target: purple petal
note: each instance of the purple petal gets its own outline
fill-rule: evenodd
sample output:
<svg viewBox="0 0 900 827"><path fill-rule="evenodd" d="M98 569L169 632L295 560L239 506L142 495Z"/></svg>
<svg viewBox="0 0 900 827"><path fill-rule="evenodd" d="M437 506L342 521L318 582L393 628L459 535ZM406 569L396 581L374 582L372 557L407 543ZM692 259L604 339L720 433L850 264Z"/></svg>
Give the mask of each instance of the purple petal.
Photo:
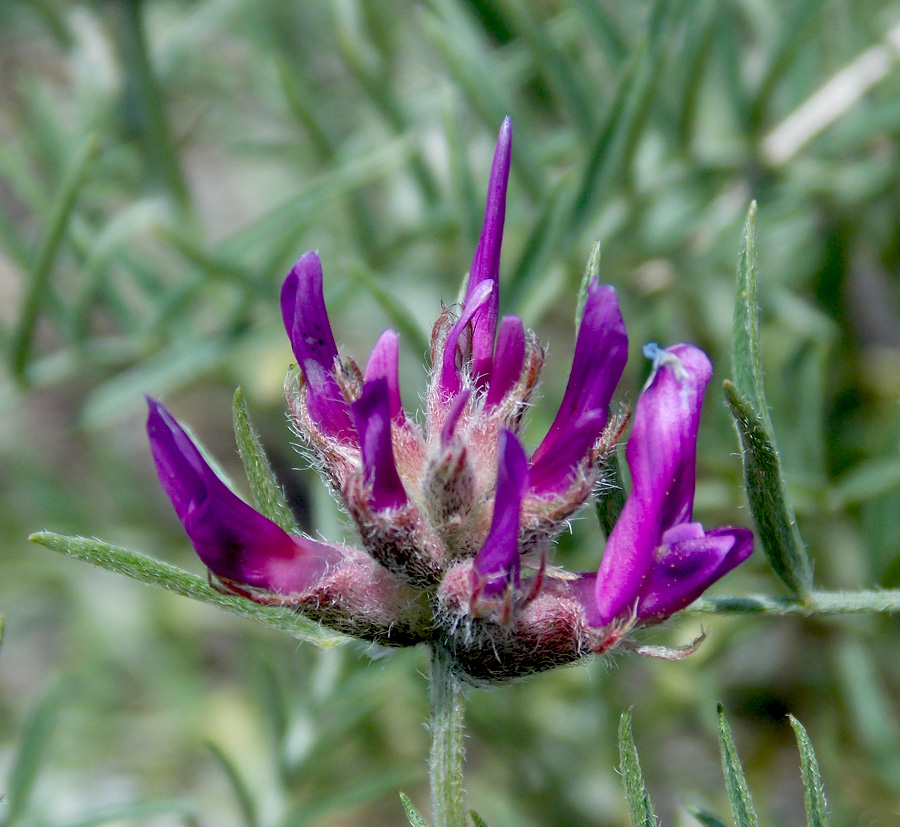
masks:
<svg viewBox="0 0 900 827"><path fill-rule="evenodd" d="M598 573L596 596L599 616L603 625L634 606L653 564L654 552L665 532L674 526L691 521L695 475L697 434L704 390L711 376L712 368L705 354L693 345L681 344L664 351L651 351L655 361L654 372L637 402L632 431L625 451L632 479L632 491L608 541Z"/></svg>
<svg viewBox="0 0 900 827"><path fill-rule="evenodd" d="M557 415L546 436L532 456L532 469L537 467L569 442L586 414L601 413L594 421L595 431L589 446L602 432L607 420L609 404L624 369L627 358L628 343L626 330L619 308L615 290L594 280L589 286L583 314L576 341L572 367L564 396Z"/></svg>
<svg viewBox="0 0 900 827"><path fill-rule="evenodd" d="M452 327L448 333L443 349L440 382L440 386L445 396L452 396L460 392L462 384L456 362L459 338L476 313L488 302L492 294L496 292L496 284L488 281L481 284L477 289L469 291L462 315Z"/></svg>
<svg viewBox="0 0 900 827"><path fill-rule="evenodd" d="M606 423L606 412L594 411L584 415L569 427L565 440L561 440L552 452L544 453L538 462L532 465L529 478L530 491L537 496L550 496L563 490L570 484L573 475L592 447Z"/></svg>
<svg viewBox="0 0 900 827"><path fill-rule="evenodd" d="M662 505L660 528L661 533L674 526L691 520L695 485L697 441L704 393L712 374L712 366L703 351L693 345L681 344L662 350L654 345L645 346L644 354L654 360L653 371L638 402L644 408L640 423L637 412L626 455L636 491L642 496L655 498Z"/></svg>
<svg viewBox="0 0 900 827"><path fill-rule="evenodd" d="M483 545L474 560L474 571L485 580L484 593L489 596L502 592L510 581L518 585L520 566L518 542L521 505L528 479L528 466L525 452L514 435L505 429L500 436L497 484L491 528Z"/></svg>
<svg viewBox="0 0 900 827"><path fill-rule="evenodd" d="M461 415L465 408L471 395L471 391L465 390L457 395L453 400L448 407L441 431L441 448L447 448L455 435L455 431Z"/></svg>
<svg viewBox="0 0 900 827"><path fill-rule="evenodd" d="M347 404L335 377L335 364L339 357L323 298L323 274L318 254L311 250L300 257L284 281L281 293L281 304L283 320L294 354L306 380L308 409L315 423L332 438L352 440L354 432Z"/></svg>
<svg viewBox="0 0 900 827"><path fill-rule="evenodd" d="M657 550L655 561L643 586L637 610L639 620L662 619L687 606L695 600L711 585L750 556L753 550L753 535L748 529L724 527L715 529L705 534L699 524L688 523L667 532L663 539L667 542ZM700 536L687 539L673 539L673 532L686 526L697 526Z"/></svg>
<svg viewBox="0 0 900 827"><path fill-rule="evenodd" d="M517 316L505 316L501 321L497 338L496 352L491 369L485 408L489 409L499 404L518 381L521 375L525 356L525 335L523 323Z"/></svg>
<svg viewBox="0 0 900 827"><path fill-rule="evenodd" d="M376 343L370 355L366 368L364 377L366 381L378 378L384 378L387 382L390 418L395 421L403 421L405 418L402 406L399 387L399 335L392 330L385 330Z"/></svg>
<svg viewBox="0 0 900 827"><path fill-rule="evenodd" d="M358 434L366 480L372 489L371 507L376 511L404 506L408 500L395 464L392 441L389 391L387 379L377 378L365 382L359 399L352 404L351 409Z"/></svg>
<svg viewBox="0 0 900 827"><path fill-rule="evenodd" d="M472 373L481 386L481 380L486 379L491 370L499 304L498 281L512 145L512 122L507 116L501 125L493 159L489 182L483 227L470 272L466 302L483 282L493 283L494 288L488 300L473 320L473 364Z"/></svg>
<svg viewBox="0 0 900 827"><path fill-rule="evenodd" d="M339 549L304 538L293 537L237 497L216 475L179 424L158 401L148 398L149 410L147 432L159 479L200 559L218 577L288 596L306 591L318 581L327 569L342 557Z"/></svg>

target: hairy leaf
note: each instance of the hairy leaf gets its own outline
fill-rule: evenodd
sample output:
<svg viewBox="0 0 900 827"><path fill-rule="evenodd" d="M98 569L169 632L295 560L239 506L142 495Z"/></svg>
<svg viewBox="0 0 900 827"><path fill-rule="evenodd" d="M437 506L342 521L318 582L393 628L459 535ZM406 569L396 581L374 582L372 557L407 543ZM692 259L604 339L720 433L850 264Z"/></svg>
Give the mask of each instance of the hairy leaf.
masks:
<svg viewBox="0 0 900 827"><path fill-rule="evenodd" d="M718 727L723 769L727 791L735 824L735 827L758 827L759 824L745 776L736 750L731 729L726 719L723 707L719 704L718 711Z"/></svg>
<svg viewBox="0 0 900 827"><path fill-rule="evenodd" d="M657 827L657 820L645 784L633 735L631 710L622 713L618 731L620 759L620 769L622 776L631 820L634 827Z"/></svg>
<svg viewBox="0 0 900 827"><path fill-rule="evenodd" d="M824 789L815 754L806 730L797 719L789 715L790 724L794 730L801 756L801 771L804 790L804 799L807 816L808 827L828 827Z"/></svg>
<svg viewBox="0 0 900 827"><path fill-rule="evenodd" d="M255 507L264 515L273 521L289 534L298 535L300 531L293 514L263 448L259 438L252 425L241 388L237 388L234 394L233 403L233 423L238 452L248 479Z"/></svg>

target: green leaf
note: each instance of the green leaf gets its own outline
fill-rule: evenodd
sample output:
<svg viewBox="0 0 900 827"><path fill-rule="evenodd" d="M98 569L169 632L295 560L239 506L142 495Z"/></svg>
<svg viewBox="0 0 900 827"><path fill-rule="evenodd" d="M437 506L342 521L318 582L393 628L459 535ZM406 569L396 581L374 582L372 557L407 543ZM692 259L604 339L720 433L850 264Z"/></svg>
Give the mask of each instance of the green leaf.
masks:
<svg viewBox="0 0 900 827"><path fill-rule="evenodd" d="M216 760L224 771L231 789L238 804L244 823L247 827L257 827L260 823L257 813L256 804L248 786L239 769L227 754L216 744L208 741L208 746Z"/></svg>
<svg viewBox="0 0 900 827"><path fill-rule="evenodd" d="M54 686L42 700L25 726L8 780L4 801L6 812L5 825L14 825L26 816L36 781L47 751L55 723L60 697L60 686Z"/></svg>
<svg viewBox="0 0 900 827"><path fill-rule="evenodd" d="M685 807L703 827L726 827L726 825L719 819L707 811L700 808L692 804L686 804Z"/></svg>
<svg viewBox="0 0 900 827"><path fill-rule="evenodd" d="M632 730L632 716L630 710L622 714L618 731L620 762L620 771L623 778L630 817L634 827L657 827L657 820L645 785Z"/></svg>
<svg viewBox="0 0 900 827"><path fill-rule="evenodd" d="M804 790L804 799L807 816L808 827L828 827L824 789L815 754L806 730L797 719L789 715L790 724L794 730L801 756L801 771Z"/></svg>
<svg viewBox="0 0 900 827"><path fill-rule="evenodd" d="M812 587L812 571L789 499L764 392L762 371L759 356L759 340L755 227L756 205L753 201L748 212L744 227L738 265L733 327L732 371L734 383L725 382L725 395L734 416L743 447L742 456L747 495L764 551L774 571L790 590L802 597L807 596Z"/></svg>
<svg viewBox="0 0 900 827"><path fill-rule="evenodd" d="M630 61L622 73L616 94L596 132L597 137L590 149L572 205L570 225L577 230L593 214L597 205L613 183L621 179L640 143L639 136L648 119L650 109L655 97L654 93L661 79L661 72L667 50L667 36L678 17L677 11L680 3L669 0L656 0L651 11L645 39L631 51Z"/></svg>
<svg viewBox="0 0 900 827"><path fill-rule="evenodd" d="M857 505L900 488L900 457L879 457L862 463L844 475L832 487L828 494L828 503L830 508L836 511L851 505Z"/></svg>
<svg viewBox="0 0 900 827"><path fill-rule="evenodd" d="M732 371L734 383L743 397L756 409L767 430L772 430L765 399L759 353L757 261L755 235L756 201L750 205L744 225L738 263L736 293L733 323Z"/></svg>
<svg viewBox="0 0 900 827"><path fill-rule="evenodd" d="M301 532L257 435L252 426L241 388L235 390L233 401L233 425L239 455L249 482L254 504L259 511L290 534L296 535Z"/></svg>
<svg viewBox="0 0 900 827"><path fill-rule="evenodd" d="M576 306L575 321L575 327L576 337L580 327L587 296L588 288L591 282L595 279L599 279L600 272L601 252L601 243L599 239L595 244L589 257L582 278L578 293Z"/></svg>
<svg viewBox="0 0 900 827"><path fill-rule="evenodd" d="M742 446L742 458L747 498L764 551L773 570L789 589L805 600L810 593L812 577L808 560L792 509L786 500L785 486L777 450L755 410L741 395L734 384L726 380L723 385L726 400L734 418Z"/></svg>
<svg viewBox="0 0 900 827"><path fill-rule="evenodd" d="M211 587L206 579L134 551L104 543L99 540L59 535L51 532L38 532L30 536L29 540L68 556L87 562L147 584L159 587L253 620L302 640L327 648L346 642L346 638L323 628L288 608L260 605L245 598L220 593Z"/></svg>
<svg viewBox="0 0 900 827"><path fill-rule="evenodd" d="M400 791L400 796L401 802L411 827L428 827L427 823L414 807L409 797L404 793Z"/></svg>
<svg viewBox="0 0 900 827"><path fill-rule="evenodd" d="M718 727L723 769L727 791L735 824L735 827L758 827L758 819L742 767L735 746L731 729L725 717L724 710L721 703L718 707Z"/></svg>
<svg viewBox="0 0 900 827"><path fill-rule="evenodd" d="M620 515L625 503L625 495L618 454L615 450L608 454L600 467L600 471L596 487L597 493L595 507L599 522L604 535L608 538Z"/></svg>
<svg viewBox="0 0 900 827"><path fill-rule="evenodd" d="M485 821L474 811L470 809L469 815L472 820L475 827L488 827Z"/></svg>
<svg viewBox="0 0 900 827"><path fill-rule="evenodd" d="M55 196L29 276L22 309L13 336L11 350L13 374L23 380L28 360L33 332L44 301L48 293L48 285L54 263L63 240L81 188L93 164L100 147L100 136L95 133L88 136L76 150Z"/></svg>

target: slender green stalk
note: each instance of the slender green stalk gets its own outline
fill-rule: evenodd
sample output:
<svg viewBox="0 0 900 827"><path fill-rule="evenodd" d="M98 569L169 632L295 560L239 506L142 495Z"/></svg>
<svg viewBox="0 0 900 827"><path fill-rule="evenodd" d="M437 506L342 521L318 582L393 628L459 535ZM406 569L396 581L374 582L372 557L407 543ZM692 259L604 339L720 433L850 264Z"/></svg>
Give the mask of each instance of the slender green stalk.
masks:
<svg viewBox="0 0 900 827"><path fill-rule="evenodd" d="M452 656L441 646L435 645L432 649L430 684L431 715L429 727L432 739L430 762L430 780L434 827L466 827L465 796L463 786L463 774L464 752L463 737L465 708L464 689L452 672Z"/></svg>
<svg viewBox="0 0 900 827"><path fill-rule="evenodd" d="M881 614L900 614L900 590L865 590L867 591L835 592L813 591L805 599L759 595L752 595L700 598L684 611L693 613L716 614L758 614L779 616L792 615L810 616L819 615L876 613Z"/></svg>

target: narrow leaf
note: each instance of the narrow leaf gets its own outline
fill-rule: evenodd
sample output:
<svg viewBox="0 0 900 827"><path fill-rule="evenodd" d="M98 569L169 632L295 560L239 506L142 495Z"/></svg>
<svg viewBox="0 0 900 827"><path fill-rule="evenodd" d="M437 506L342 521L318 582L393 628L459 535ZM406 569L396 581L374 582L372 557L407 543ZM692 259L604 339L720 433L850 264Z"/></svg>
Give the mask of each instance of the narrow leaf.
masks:
<svg viewBox="0 0 900 827"><path fill-rule="evenodd" d="M244 824L248 827L258 827L259 823L256 804L248 786L239 769L224 751L216 743L208 742L208 746L212 752L217 762L224 771L233 794L238 804Z"/></svg>
<svg viewBox="0 0 900 827"><path fill-rule="evenodd" d="M595 507L601 529L608 539L620 515L625 503L625 495L618 455L614 450L606 457L601 466L596 487L597 493Z"/></svg>
<svg viewBox="0 0 900 827"><path fill-rule="evenodd" d="M469 814L471 818L475 827L488 827L485 821L474 811L470 809Z"/></svg>
<svg viewBox="0 0 900 827"><path fill-rule="evenodd" d="M578 293L576 306L575 321L575 328L576 336L580 327L587 296L588 288L591 282L595 279L599 279L601 256L601 242L598 240L595 244L588 259L582 278Z"/></svg>
<svg viewBox="0 0 900 827"><path fill-rule="evenodd" d="M807 816L808 827L828 827L824 789L815 754L806 730L797 719L789 715L790 724L794 730L801 756L801 772L804 790L804 799Z"/></svg>
<svg viewBox="0 0 900 827"><path fill-rule="evenodd" d="M738 263L736 293L733 323L732 371L734 383L743 397L751 404L758 413L767 430L772 430L765 399L759 353L757 261L755 236L756 202L750 204L743 230Z"/></svg>
<svg viewBox="0 0 900 827"><path fill-rule="evenodd" d="M726 827L726 825L719 819L707 811L698 807L693 804L685 804L686 808L694 817L699 823L705 827Z"/></svg>
<svg viewBox="0 0 900 827"><path fill-rule="evenodd" d="M12 825L22 820L27 813L36 781L51 739L59 703L60 690L57 685L42 700L26 725L15 756L6 789L6 817L4 823Z"/></svg>
<svg viewBox="0 0 900 827"><path fill-rule="evenodd" d="M742 767L735 746L731 729L725 717L724 710L720 703L718 707L718 726L724 776L732 813L736 827L758 827L758 819Z"/></svg>
<svg viewBox="0 0 900 827"><path fill-rule="evenodd" d="M747 497L764 551L773 570L789 589L804 599L810 594L812 583L811 569L793 512L786 500L785 486L777 450L756 411L741 395L734 384L726 380L723 384L726 399L734 418L742 446L742 458Z"/></svg>
<svg viewBox="0 0 900 827"><path fill-rule="evenodd" d="M812 571L788 496L764 392L763 377L759 354L758 289L755 230L756 205L752 202L744 226L738 263L733 328L732 370L734 386L725 388L726 397L734 415L743 446L742 456L748 497L764 550L775 572L788 588L802 597L806 596L812 588Z"/></svg>
<svg viewBox="0 0 900 827"><path fill-rule="evenodd" d="M248 412L241 388L236 388L233 400L233 424L239 455L249 482L254 504L261 513L273 521L290 534L297 535L300 531L292 512L265 453L259 438L250 421Z"/></svg>
<svg viewBox="0 0 900 827"><path fill-rule="evenodd" d="M618 733L620 764L620 770L623 778L630 817L634 827L657 827L657 822L649 796L646 789L637 751L633 736L631 710L622 713Z"/></svg>
<svg viewBox="0 0 900 827"><path fill-rule="evenodd" d="M31 346L32 335L43 303L48 293L48 283L56 257L66 233L67 227L83 183L95 159L100 147L100 136L95 133L87 137L78 148L67 168L52 205L31 270L22 308L13 337L11 352L13 373L18 379L23 379Z"/></svg>
<svg viewBox="0 0 900 827"><path fill-rule="evenodd" d="M414 807L409 797L404 793L400 791L400 796L401 802L411 827L428 827L427 823Z"/></svg>
<svg viewBox="0 0 900 827"><path fill-rule="evenodd" d="M325 648L345 642L345 638L322 628L288 608L261 605L244 598L220 593L211 587L206 579L142 554L93 539L60 535L49 532L39 532L29 536L30 540L67 556L73 557L150 585L156 586L239 615Z"/></svg>

